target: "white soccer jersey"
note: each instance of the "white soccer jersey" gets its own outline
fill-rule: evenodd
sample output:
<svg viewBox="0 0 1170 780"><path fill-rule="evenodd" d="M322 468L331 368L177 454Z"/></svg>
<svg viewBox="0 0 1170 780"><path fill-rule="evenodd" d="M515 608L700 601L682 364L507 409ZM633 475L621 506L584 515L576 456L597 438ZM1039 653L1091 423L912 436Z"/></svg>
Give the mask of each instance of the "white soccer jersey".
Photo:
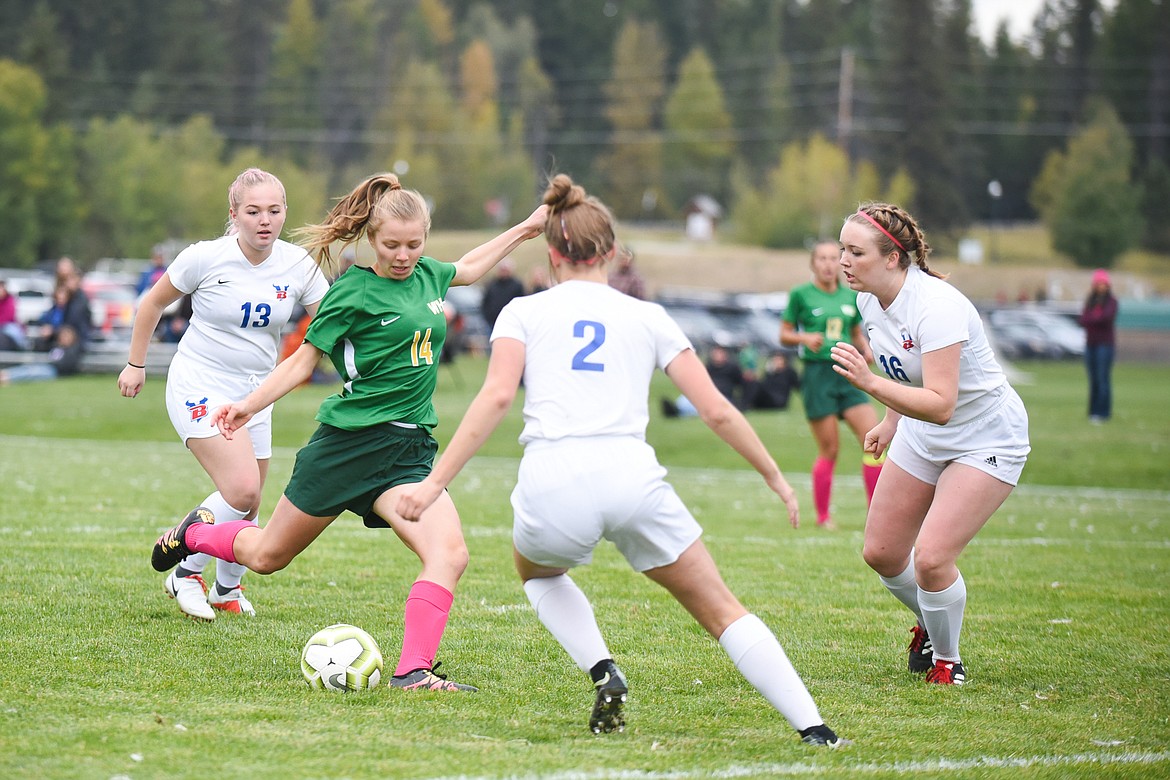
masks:
<svg viewBox="0 0 1170 780"><path fill-rule="evenodd" d="M569 280L538 294L513 299L501 312L490 338L514 338L524 343L526 351L524 419L526 423L519 440L523 443L577 436L631 435L643 439L649 419L647 391L655 368L664 368L682 351L692 347L686 336L660 305L635 299L599 283Z"/></svg>
<svg viewBox="0 0 1170 780"><path fill-rule="evenodd" d="M178 290L192 295L193 317L179 344L175 359L186 360L222 372L264 378L277 364L281 331L292 315L297 303L310 304L320 302L329 287L319 268L302 248L278 239L269 257L258 265L252 265L241 251L234 234L216 239L196 243L181 251L168 269L170 280Z"/></svg>
<svg viewBox="0 0 1170 780"><path fill-rule="evenodd" d="M1000 394L992 392L1007 384L1007 379L991 348L978 312L966 297L950 284L911 265L902 289L889 308L883 311L876 297L869 293L859 293L858 303L876 362L888 378L917 387L922 387L922 354L962 342L957 401L950 425L960 425L977 417L997 403Z"/></svg>

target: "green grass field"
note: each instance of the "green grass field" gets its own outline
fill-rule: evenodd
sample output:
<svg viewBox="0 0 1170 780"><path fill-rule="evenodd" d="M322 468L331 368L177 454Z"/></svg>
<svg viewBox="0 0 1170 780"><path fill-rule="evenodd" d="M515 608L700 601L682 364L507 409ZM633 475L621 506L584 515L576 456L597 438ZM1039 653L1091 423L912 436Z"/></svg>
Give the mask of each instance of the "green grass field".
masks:
<svg viewBox="0 0 1170 780"><path fill-rule="evenodd" d="M482 689L475 695L312 692L301 679L298 652L311 633L333 622L353 622L376 636L391 666L398 655L404 595L417 572L416 559L387 532L367 531L355 516L344 516L282 573L245 578L258 616L196 624L182 618L147 561L152 540L209 491L208 479L175 439L163 411L161 378L133 402L118 396L112 375L0 388L0 470L4 491L0 549L0 777L95 778L669 778L798 776L888 778L1160 778L1170 776L1170 466L1170 418L1165 409L1168 368L1121 363L1115 372L1116 416L1106 427L1086 425L1084 372L1079 363L1023 364L1017 385L1032 415L1033 452L1022 484L959 561L971 590L962 651L973 682L961 689L932 688L904 672L908 618L860 559L864 499L851 445L845 444L834 499L838 533L812 528L808 472L814 448L799 408L751 417L802 497L806 523L794 532L758 478L696 420L653 419L649 434L679 491L705 527L705 538L733 591L774 629L831 725L856 744L836 752L805 747L676 604L606 547L574 576L594 601L600 622L632 688L625 733L594 736L585 726L591 699L588 681L538 623L511 568L509 495L518 459L519 408L453 486L472 555L440 654L446 672ZM333 386L310 386L293 393L277 406L275 452L263 512L274 506L319 401ZM441 372L439 438L448 438L483 375L483 361L468 358Z"/></svg>

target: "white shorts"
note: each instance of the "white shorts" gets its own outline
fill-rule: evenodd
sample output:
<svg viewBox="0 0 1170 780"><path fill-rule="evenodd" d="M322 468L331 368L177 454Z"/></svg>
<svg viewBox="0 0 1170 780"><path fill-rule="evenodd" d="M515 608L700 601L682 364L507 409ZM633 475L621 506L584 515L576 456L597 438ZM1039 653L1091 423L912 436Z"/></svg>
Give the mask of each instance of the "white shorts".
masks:
<svg viewBox="0 0 1170 780"><path fill-rule="evenodd" d="M172 425L184 443L191 438L208 438L219 435L218 429L210 423L210 414L216 407L242 399L260 384L260 378L253 376L242 376L216 372L176 355L168 370L166 386L166 406ZM252 416L246 426L252 440L253 449L257 459L270 459L272 454L272 405Z"/></svg>
<svg viewBox="0 0 1170 780"><path fill-rule="evenodd" d="M976 468L1011 486L1017 485L1030 450L1027 412L1021 399L1012 388L1006 386L998 405L978 417L964 424L939 426L907 417L901 419L888 451L888 458L911 475L931 485L936 485L943 470L950 463L957 462Z"/></svg>
<svg viewBox="0 0 1170 780"><path fill-rule="evenodd" d="M627 435L529 443L520 464L518 482L511 497L514 514L513 540L516 548L526 559L544 566L569 568L591 562L593 551L603 538L612 542L635 570L641 572L673 563L701 536L701 528L672 487L664 479L667 470L658 463L653 448L644 441Z"/></svg>

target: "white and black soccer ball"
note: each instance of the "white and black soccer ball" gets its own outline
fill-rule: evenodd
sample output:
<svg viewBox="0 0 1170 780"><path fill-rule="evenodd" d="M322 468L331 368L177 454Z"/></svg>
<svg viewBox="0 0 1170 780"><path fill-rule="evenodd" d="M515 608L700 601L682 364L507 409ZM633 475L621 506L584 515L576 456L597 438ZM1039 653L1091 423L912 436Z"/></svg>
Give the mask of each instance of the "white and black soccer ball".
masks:
<svg viewBox="0 0 1170 780"><path fill-rule="evenodd" d="M318 631L308 640L302 652L301 661L302 672L310 687L321 690L350 691L372 689L378 686L383 668L383 657L375 640L364 630L349 624L335 624Z"/></svg>

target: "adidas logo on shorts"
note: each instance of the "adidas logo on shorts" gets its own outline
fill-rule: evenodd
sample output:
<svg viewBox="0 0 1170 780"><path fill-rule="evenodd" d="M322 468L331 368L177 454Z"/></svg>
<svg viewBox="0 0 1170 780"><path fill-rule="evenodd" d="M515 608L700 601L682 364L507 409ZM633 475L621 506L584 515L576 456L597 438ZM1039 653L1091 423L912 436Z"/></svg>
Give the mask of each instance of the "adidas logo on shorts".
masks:
<svg viewBox="0 0 1170 780"><path fill-rule="evenodd" d="M986 458L984 463L986 463L994 468L997 467L996 457L994 455Z"/></svg>

